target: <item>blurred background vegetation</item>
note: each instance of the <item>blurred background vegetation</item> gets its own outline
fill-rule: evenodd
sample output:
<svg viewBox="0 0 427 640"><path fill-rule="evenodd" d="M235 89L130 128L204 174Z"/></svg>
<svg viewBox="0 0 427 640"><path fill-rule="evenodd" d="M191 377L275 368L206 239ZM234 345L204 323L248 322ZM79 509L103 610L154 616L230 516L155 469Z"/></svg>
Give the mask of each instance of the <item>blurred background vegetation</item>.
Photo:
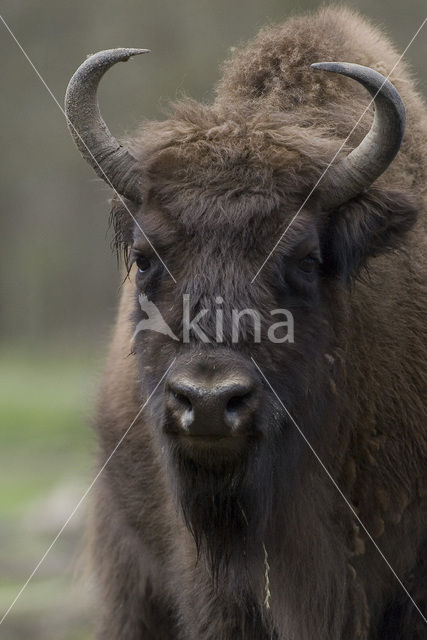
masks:
<svg viewBox="0 0 427 640"><path fill-rule="evenodd" d="M79 499L91 479L91 463L94 446L89 426L95 390L115 311L119 282L116 261L110 250L107 217L109 192L81 159L70 138L62 113L4 26L0 23L1 148L2 152L0 254L0 619ZM163 105L183 93L208 102L219 75L218 65L228 54L229 48L253 36L263 24L282 21L289 15L318 7L320 3L310 0L180 0L120 0L47 0L29 3L23 0L3 0L0 12L61 105L69 78L88 53L119 46L149 47L152 55L112 69L100 88L100 101L105 118L115 135L129 133L143 117L160 118ZM9 639L78 640L90 638L91 590L83 555L84 507L77 512L0 629L0 637ZM357 0L350 3L385 28L402 51L425 16L425 0ZM421 33L407 53L424 95L427 87L426 33Z"/></svg>

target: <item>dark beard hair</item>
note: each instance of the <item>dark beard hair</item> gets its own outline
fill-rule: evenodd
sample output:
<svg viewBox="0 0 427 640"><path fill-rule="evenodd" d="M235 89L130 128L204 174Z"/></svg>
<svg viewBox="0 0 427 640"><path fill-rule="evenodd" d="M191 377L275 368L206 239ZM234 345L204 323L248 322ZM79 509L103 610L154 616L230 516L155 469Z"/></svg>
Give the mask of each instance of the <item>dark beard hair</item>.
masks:
<svg viewBox="0 0 427 640"><path fill-rule="evenodd" d="M255 557L263 558L263 533L271 513L271 466L262 468L259 447L255 447L244 456L233 463L219 461L217 465L207 467L194 459L188 457L177 448L173 453L175 483L178 478L176 497L185 522L195 541L199 561L206 561L215 587L226 578L234 585L234 589L250 580L247 569L247 561L250 557L252 568Z"/></svg>

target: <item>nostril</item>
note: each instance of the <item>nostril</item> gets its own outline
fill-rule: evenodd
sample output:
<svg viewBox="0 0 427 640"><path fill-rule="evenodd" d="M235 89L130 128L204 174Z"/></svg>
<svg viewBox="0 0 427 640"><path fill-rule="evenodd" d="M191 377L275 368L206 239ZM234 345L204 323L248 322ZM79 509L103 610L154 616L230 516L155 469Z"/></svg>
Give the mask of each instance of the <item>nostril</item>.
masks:
<svg viewBox="0 0 427 640"><path fill-rule="evenodd" d="M191 424L194 420L194 407L190 395L185 387L176 385L169 385L166 406L168 414L169 427L170 433L177 433L188 432Z"/></svg>
<svg viewBox="0 0 427 640"><path fill-rule="evenodd" d="M181 393L174 391L171 392L171 393L178 404L184 409L188 411L192 411L193 407L191 402L189 398L185 395Z"/></svg>
<svg viewBox="0 0 427 640"><path fill-rule="evenodd" d="M249 392L244 394L231 397L228 401L226 405L226 411L229 413L237 413L246 408L249 399L252 394Z"/></svg>

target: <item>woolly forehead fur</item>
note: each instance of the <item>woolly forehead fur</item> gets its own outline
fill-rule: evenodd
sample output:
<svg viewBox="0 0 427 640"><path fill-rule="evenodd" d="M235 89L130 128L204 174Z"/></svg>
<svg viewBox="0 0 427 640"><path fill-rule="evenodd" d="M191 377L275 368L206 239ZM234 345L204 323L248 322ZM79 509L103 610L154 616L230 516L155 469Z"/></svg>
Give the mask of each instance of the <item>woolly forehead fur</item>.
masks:
<svg viewBox="0 0 427 640"><path fill-rule="evenodd" d="M310 64L320 60L342 59L343 55L351 62L366 64L383 73L392 67L397 57L395 50L376 30L348 9L328 7L310 18L294 18L279 26L265 28L247 45L235 50L223 68L223 76L218 85L215 102L209 106L187 99L171 105L166 121L145 123L128 145L140 161L146 185L145 207L153 194L170 216L194 224L210 216L218 226L232 219L235 226L247 224L254 213L259 218L277 210L289 218L302 203L370 101L367 91L354 81L339 75L311 71ZM360 142L372 122L373 109L371 107L342 150L343 155ZM413 100L404 65L400 64L391 78L409 105ZM396 162L389 172L402 175Z"/></svg>
<svg viewBox="0 0 427 640"><path fill-rule="evenodd" d="M164 122L147 125L141 133L144 142L142 162L146 184L145 203L154 199L159 206L186 225L197 224L209 217L218 225L232 222L236 227L247 224L252 217L256 217L259 223L275 211L287 211L289 215L304 201L333 152L333 145L320 134L316 135L293 124L286 124L286 118L279 114L269 117L257 115L247 119L238 115L224 117L212 109L188 100L175 106L174 117ZM150 149L151 138L154 144Z"/></svg>

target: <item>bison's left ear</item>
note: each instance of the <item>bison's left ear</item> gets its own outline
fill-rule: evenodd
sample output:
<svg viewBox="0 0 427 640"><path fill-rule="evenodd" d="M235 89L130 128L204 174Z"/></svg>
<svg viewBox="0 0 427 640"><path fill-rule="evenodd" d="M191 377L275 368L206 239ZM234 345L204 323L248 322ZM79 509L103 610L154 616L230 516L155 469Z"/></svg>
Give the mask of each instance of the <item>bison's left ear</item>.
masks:
<svg viewBox="0 0 427 640"><path fill-rule="evenodd" d="M323 244L324 266L328 273L341 277L348 281L355 277L370 257L376 256L389 250L399 248L406 234L411 228L416 220L417 210L414 198L401 192L371 188L369 191L341 206L331 213L324 231Z"/></svg>

